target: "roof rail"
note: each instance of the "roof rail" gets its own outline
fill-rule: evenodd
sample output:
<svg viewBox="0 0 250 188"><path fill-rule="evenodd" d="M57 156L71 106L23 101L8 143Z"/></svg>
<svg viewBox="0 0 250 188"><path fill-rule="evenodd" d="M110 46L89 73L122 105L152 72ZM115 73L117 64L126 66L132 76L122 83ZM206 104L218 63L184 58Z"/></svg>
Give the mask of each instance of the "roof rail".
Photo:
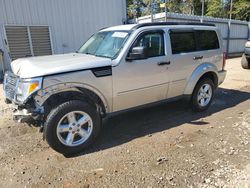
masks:
<svg viewBox="0 0 250 188"><path fill-rule="evenodd" d="M140 23L133 27L133 29L137 29L142 27L151 26L158 26L173 25L191 25L206 26L211 26L215 27L215 24L206 23L194 22L154 22L150 23L141 23L140 25Z"/></svg>

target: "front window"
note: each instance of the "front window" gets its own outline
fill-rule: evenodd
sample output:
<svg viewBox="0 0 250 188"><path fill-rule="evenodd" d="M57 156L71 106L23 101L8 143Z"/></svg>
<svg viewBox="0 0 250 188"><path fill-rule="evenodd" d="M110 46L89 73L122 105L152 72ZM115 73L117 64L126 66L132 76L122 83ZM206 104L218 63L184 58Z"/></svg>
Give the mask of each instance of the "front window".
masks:
<svg viewBox="0 0 250 188"><path fill-rule="evenodd" d="M94 35L79 49L78 53L88 54L93 55L100 57L105 57L113 59L114 58L118 55L123 46L127 39L129 35L128 32L122 31L103 31L105 32L100 32Z"/></svg>
<svg viewBox="0 0 250 188"><path fill-rule="evenodd" d="M164 56L165 55L164 44L164 37L162 31L158 31L160 32L147 32L137 39L135 43L132 47L132 48L137 47L145 47L146 50L145 51L146 54L145 54L147 58L160 56Z"/></svg>

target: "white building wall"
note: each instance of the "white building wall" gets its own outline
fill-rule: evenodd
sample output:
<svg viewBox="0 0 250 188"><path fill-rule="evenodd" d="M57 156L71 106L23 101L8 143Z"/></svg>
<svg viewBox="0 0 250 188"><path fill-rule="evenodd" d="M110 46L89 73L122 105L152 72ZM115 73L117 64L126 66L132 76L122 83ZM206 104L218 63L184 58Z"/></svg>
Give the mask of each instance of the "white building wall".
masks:
<svg viewBox="0 0 250 188"><path fill-rule="evenodd" d="M95 32L101 28L121 24L126 20L126 0L0 0L0 48L4 50L5 54L4 59L5 62L9 62L9 58L7 54L7 49L3 41L5 38L4 29L4 25L45 25L50 27L53 52L56 54L59 53L66 53L76 51L81 45L85 41Z"/></svg>

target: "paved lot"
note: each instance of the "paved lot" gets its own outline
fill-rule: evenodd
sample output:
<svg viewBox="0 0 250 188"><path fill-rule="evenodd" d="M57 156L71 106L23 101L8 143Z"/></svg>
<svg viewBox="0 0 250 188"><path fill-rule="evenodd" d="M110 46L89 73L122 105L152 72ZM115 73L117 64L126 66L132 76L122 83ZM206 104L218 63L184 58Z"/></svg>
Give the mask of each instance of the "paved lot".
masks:
<svg viewBox="0 0 250 188"><path fill-rule="evenodd" d="M229 187L250 187L250 83L250 70L243 70L240 66L240 58L227 60L228 74L225 83L217 90L215 99L210 109L203 113L194 113L181 102L175 102L141 110L128 112L114 117L106 122L100 138L94 147L76 157L66 158L50 149L42 139L42 134L38 133L37 129L24 124L19 125L11 120L10 107L3 104L2 96L0 99L0 187L107 187ZM0 90L0 97L3 91Z"/></svg>

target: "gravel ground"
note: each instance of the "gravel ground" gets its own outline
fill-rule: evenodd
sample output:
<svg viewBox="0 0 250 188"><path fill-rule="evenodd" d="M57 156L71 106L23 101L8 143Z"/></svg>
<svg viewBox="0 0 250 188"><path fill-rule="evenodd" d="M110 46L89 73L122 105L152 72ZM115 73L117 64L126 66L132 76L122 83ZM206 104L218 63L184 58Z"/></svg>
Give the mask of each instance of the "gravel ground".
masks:
<svg viewBox="0 0 250 188"><path fill-rule="evenodd" d="M183 102L176 102L121 114L115 116L105 121L103 130L99 138L93 147L78 156L67 158L53 151L42 139L42 134L38 133L38 129L24 124L18 124L11 120L11 107L4 104L1 89L0 93L0 187L132 187L241 187L250 187L250 70L243 70L240 66L240 58L227 60L228 75L224 84L217 90L215 99L210 109L203 113L193 113Z"/></svg>

